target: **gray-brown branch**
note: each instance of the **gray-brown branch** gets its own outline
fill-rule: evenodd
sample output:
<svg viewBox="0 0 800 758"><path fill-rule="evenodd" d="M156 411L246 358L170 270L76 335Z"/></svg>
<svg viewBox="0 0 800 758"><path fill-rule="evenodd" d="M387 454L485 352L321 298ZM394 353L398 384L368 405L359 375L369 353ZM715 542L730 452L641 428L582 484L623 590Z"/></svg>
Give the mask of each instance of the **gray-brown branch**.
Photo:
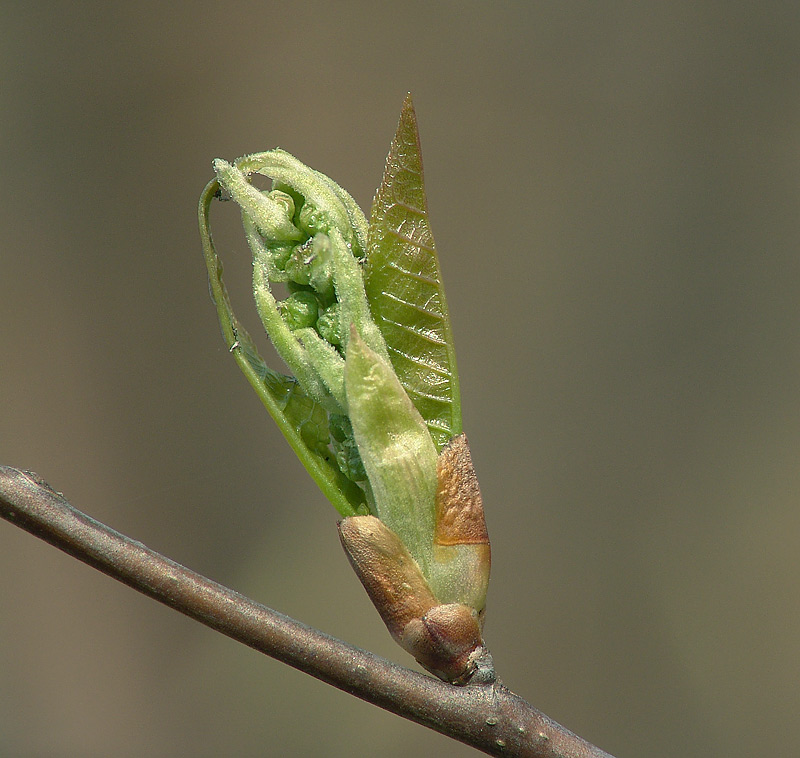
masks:
<svg viewBox="0 0 800 758"><path fill-rule="evenodd" d="M578 737L499 684L457 687L405 668L329 636L255 602L184 567L79 512L35 474L0 465L0 514L3 518L108 575L234 639L366 701L493 755L535 758L611 758L608 754Z"/></svg>

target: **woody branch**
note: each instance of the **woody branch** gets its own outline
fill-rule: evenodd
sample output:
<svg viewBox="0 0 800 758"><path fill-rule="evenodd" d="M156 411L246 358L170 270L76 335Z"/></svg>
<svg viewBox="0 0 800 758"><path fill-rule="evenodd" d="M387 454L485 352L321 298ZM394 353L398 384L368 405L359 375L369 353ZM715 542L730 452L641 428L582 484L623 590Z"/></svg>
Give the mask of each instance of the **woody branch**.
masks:
<svg viewBox="0 0 800 758"><path fill-rule="evenodd" d="M366 701L493 755L532 758L612 758L606 753L561 726L500 684L458 687L415 672L329 636L255 602L184 567L78 511L35 474L0 465L0 516L87 564L215 630Z"/></svg>

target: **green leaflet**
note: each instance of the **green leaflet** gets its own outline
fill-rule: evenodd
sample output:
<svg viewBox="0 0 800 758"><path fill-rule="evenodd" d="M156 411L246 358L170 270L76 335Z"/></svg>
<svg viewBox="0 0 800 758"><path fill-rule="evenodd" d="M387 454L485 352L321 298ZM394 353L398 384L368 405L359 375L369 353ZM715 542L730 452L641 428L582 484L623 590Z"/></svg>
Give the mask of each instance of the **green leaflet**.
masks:
<svg viewBox="0 0 800 758"><path fill-rule="evenodd" d="M208 225L210 203L221 190L216 178L208 184L201 195L199 206L199 224L211 291L226 344L243 372L298 457L318 485L343 517L367 512L364 491L340 471L328 446L330 438L327 411L307 395L294 378L272 371L260 356L251 338L234 314L222 276L222 266L215 249Z"/></svg>
<svg viewBox="0 0 800 758"><path fill-rule="evenodd" d="M424 419L439 450L455 435L462 431L459 385L452 333L433 236L429 225L417 124L412 102L409 94L404 102L397 131L387 158L385 172L372 207L368 236L365 288L373 317L384 337L391 361L399 380Z"/></svg>

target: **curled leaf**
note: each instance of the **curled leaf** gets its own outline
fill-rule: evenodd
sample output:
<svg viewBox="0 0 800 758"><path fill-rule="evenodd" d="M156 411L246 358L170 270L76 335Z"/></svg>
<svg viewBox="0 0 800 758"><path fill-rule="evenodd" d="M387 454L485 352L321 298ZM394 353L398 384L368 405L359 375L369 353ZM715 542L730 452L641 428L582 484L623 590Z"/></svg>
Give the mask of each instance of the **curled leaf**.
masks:
<svg viewBox="0 0 800 758"><path fill-rule="evenodd" d="M270 369L258 352L250 336L235 316L223 278L223 268L215 248L209 227L210 204L220 191L218 180L212 180L206 187L201 196L198 210L201 239L208 272L211 295L216 305L219 320L225 342L240 368L300 460L323 492L344 517L367 512L364 491L342 473L328 447L330 438L327 411L307 395L295 378L283 375Z"/></svg>

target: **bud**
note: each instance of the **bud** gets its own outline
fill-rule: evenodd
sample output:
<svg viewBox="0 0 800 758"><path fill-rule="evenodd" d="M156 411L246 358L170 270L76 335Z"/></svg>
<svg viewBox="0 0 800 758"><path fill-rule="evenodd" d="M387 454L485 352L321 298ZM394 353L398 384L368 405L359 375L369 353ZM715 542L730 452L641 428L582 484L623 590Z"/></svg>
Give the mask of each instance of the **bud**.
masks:
<svg viewBox="0 0 800 758"><path fill-rule="evenodd" d="M447 681L458 684L493 681L494 672L481 635L491 559L482 501L466 438L461 432L460 398L451 327L426 205L416 120L411 102L407 97L368 224L353 198L332 180L279 149L246 156L232 163L219 159L213 163L218 178L206 187L200 202L200 226L212 293L229 350L307 469L344 518L339 527L342 544L356 572L394 639L428 670ZM264 329L291 373L290 377L270 370L233 312L208 224L209 203L224 190L239 206L253 264L253 294ZM273 188L262 191L250 183L253 173L272 178ZM272 287L279 282L289 295L279 302Z"/></svg>
<svg viewBox="0 0 800 758"><path fill-rule="evenodd" d="M474 609L462 604L439 605L417 564L398 537L380 520L372 516L357 516L344 519L339 525L340 539L353 567L393 638L425 668L447 682L463 684L473 681L491 681L494 677L490 654L483 643L478 615Z"/></svg>

